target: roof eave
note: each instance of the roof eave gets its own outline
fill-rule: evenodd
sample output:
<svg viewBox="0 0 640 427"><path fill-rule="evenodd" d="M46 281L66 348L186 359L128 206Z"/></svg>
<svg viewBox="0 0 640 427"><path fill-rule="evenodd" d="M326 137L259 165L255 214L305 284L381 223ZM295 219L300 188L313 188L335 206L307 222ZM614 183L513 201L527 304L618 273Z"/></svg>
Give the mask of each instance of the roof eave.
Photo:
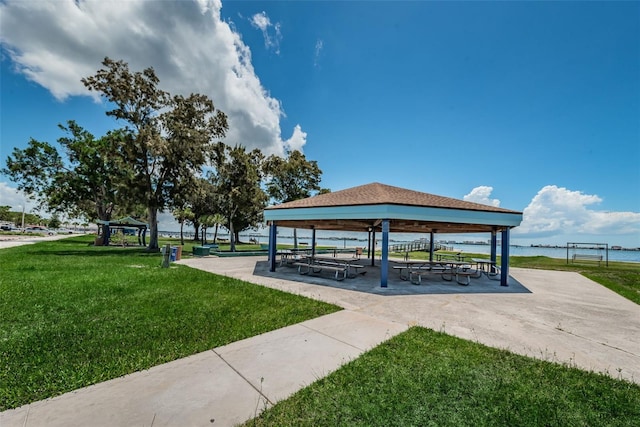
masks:
<svg viewBox="0 0 640 427"><path fill-rule="evenodd" d="M460 224L473 224L486 226L513 227L520 225L522 218L522 213L514 211L485 211L449 208L386 204L321 207L304 208L270 209L264 211L264 220L269 221L305 221L314 220L318 221L339 219L350 220L365 220L388 219Z"/></svg>

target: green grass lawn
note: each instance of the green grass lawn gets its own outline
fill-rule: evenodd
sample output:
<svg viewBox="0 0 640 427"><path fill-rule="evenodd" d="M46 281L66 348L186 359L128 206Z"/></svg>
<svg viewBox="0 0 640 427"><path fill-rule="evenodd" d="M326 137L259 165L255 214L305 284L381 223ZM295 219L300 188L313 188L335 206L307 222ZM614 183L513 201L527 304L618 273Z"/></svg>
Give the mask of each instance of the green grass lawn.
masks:
<svg viewBox="0 0 640 427"><path fill-rule="evenodd" d="M162 270L160 254L146 254L143 248L91 247L92 235L0 250L0 411L92 384L334 311L337 307L181 266ZM520 356L422 328L412 328L278 404L246 425L302 426L306 425L403 426L515 425L520 426L637 426L640 418L640 388L635 384L565 366ZM618 286L620 293L639 303L638 265L611 262L609 267L573 265L543 257L512 257L511 266L577 271L607 286ZM189 257L192 241L182 251ZM176 240L161 239L161 243L177 244Z"/></svg>
<svg viewBox="0 0 640 427"><path fill-rule="evenodd" d="M640 422L640 385L570 367L520 356L423 328L414 327L377 347L328 376L307 387L246 423L246 426L453 426L638 426Z"/></svg>
<svg viewBox="0 0 640 427"><path fill-rule="evenodd" d="M126 374L292 324L339 310L335 306L248 283L177 265L167 269L160 268L161 254L147 254L142 248L102 247L89 246L94 236L82 236L0 250L0 411Z"/></svg>

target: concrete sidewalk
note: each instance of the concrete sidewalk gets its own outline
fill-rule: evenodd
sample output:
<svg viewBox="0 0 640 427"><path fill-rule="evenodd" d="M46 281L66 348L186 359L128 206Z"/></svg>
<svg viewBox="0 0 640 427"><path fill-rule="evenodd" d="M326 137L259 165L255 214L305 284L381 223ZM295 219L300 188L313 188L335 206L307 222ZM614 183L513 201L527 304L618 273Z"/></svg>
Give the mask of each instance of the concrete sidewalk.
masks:
<svg viewBox="0 0 640 427"><path fill-rule="evenodd" d="M231 258L206 257L184 260L185 264L201 269L324 301L382 320L397 322L406 325L419 325L494 347L510 350L515 353L578 367L587 370L607 373L614 377L640 383L640 306L577 273L572 272L511 268L510 286L505 288L492 281L494 285L474 281L469 287L438 281L417 286L396 279L390 274L389 288L381 290L374 267L361 277L338 282L334 280L301 276L293 268L278 268L276 272L269 272L265 257ZM446 285L450 288L449 294L441 291Z"/></svg>
<svg viewBox="0 0 640 427"><path fill-rule="evenodd" d="M247 339L136 373L85 388L56 397L0 413L0 427L73 426L111 427L116 426L231 426L255 417L265 408L319 379L383 341L405 330L406 326L392 321L380 320L353 311L341 311Z"/></svg>
<svg viewBox="0 0 640 427"><path fill-rule="evenodd" d="M270 273L264 257L206 258L182 259L182 264L339 305L345 310L248 339L50 399L0 413L0 426L179 426L200 425L229 426L251 419L263 409L293 393L411 325L420 325L495 347L507 349L516 353L600 372L640 383L640 309L637 305L576 273L512 268L512 277L524 291L489 289L489 284L479 282L467 287L452 285L450 294L441 292L449 284L433 284L434 294L429 294L429 283L419 287L400 281L391 285L387 295L375 285L375 267L364 276L339 282L329 279L301 277L292 269L282 268Z"/></svg>
<svg viewBox="0 0 640 427"><path fill-rule="evenodd" d="M25 245L32 244L44 241L48 241L57 240L63 239L79 235L80 234L58 234L49 236L25 235L0 235L0 249L8 248Z"/></svg>

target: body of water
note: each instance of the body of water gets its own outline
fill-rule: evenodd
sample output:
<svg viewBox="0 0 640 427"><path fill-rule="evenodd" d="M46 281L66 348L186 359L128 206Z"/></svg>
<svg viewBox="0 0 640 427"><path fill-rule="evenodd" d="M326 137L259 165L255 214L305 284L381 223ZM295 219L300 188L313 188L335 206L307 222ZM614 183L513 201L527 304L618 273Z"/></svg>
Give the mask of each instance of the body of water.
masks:
<svg viewBox="0 0 640 427"><path fill-rule="evenodd" d="M368 244L367 233L328 231L317 231L316 237L317 245L344 248L362 247L366 249ZM552 258L566 259L568 250L564 247L528 246L510 245L510 256L546 256ZM635 262L640 263L640 250L615 250L609 249L608 257L610 261ZM454 243L444 244L450 249L464 253L490 254L490 245L484 245ZM408 243L425 237L425 235L418 235L406 233L390 233L390 244ZM268 232L248 232L240 234L241 240L247 242L252 239L264 244L268 244ZM278 243L293 244L293 233L291 229L279 230L278 237ZM311 232L307 230L298 230L298 243L302 246L311 244ZM581 254L602 255L604 261L607 255L605 250L589 249L579 249L574 252ZM380 250L381 236L379 232L376 236L376 249ZM185 239L193 239L193 233L185 232ZM162 234L177 237L179 233L160 232ZM219 232L218 237L228 239L228 234ZM207 232L207 238L213 240L213 234ZM573 254L574 250L570 248L569 257ZM498 247L498 255L500 255L500 247ZM440 240L436 236L436 241Z"/></svg>
<svg viewBox="0 0 640 427"><path fill-rule="evenodd" d="M544 256L554 258L567 259L567 249L562 247L538 247L512 245L510 248L510 256ZM632 250L613 250L609 249L607 258L611 261L634 262L640 262L640 251ZM490 245L474 245L454 244L454 249L462 252L488 254L490 254ZM573 249L569 248L569 259L574 253L592 255L601 255L603 260L606 260L607 255L605 250L589 249ZM500 248L498 248L498 255L500 255Z"/></svg>

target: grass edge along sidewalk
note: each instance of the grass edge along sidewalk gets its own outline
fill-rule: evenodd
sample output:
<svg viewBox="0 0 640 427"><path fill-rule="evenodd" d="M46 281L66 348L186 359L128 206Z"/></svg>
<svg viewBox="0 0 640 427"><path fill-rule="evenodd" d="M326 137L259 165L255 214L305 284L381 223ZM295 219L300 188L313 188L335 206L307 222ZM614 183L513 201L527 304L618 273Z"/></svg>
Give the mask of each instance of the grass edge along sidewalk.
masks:
<svg viewBox="0 0 640 427"><path fill-rule="evenodd" d="M394 337L332 373L261 413L254 419L247 421L243 426L333 426L338 425L361 426L464 426L637 426L640 419L640 386L602 374L518 355L420 327L413 327L407 331Z"/></svg>
<svg viewBox="0 0 640 427"><path fill-rule="evenodd" d="M143 248L93 247L88 244L90 237L82 236L0 250L0 314L0 410L9 409L127 374L336 311L339 307L272 289L182 266L161 269L161 254L148 254Z"/></svg>

